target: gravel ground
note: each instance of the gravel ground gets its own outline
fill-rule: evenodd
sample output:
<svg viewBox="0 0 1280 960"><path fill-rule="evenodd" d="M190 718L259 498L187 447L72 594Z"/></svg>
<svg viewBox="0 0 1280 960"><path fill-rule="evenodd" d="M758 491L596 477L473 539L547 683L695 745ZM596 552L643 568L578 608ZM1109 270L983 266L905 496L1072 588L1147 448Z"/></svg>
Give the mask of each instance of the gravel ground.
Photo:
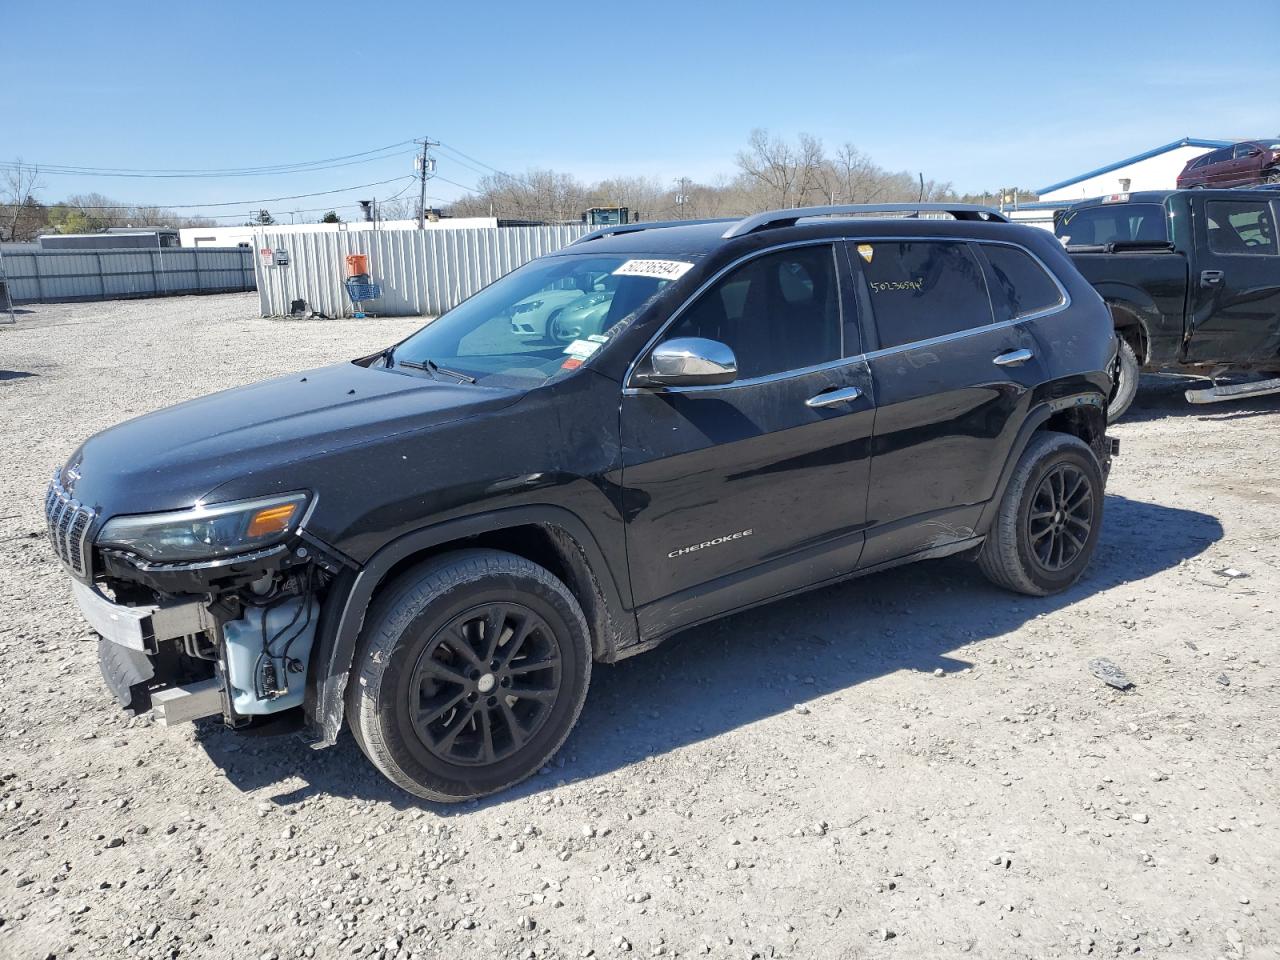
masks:
<svg viewBox="0 0 1280 960"><path fill-rule="evenodd" d="M812 958L974 956L1274 957L1280 955L1278 743L1280 540L1276 397L1206 408L1186 407L1177 380L1149 383L1130 416L1112 431L1122 440L1097 559L1086 579L1064 596L1040 601L998 592L963 561L935 561L815 593L689 632L650 654L598 670L581 722L556 762L524 786L481 803L440 809L394 791L349 741L312 753L293 738L233 735L214 723L167 730L116 710L98 675L94 647L43 538L40 499L49 473L83 437L133 414L264 376L370 352L415 327L415 320L275 321L257 319L252 295L33 307L0 334L0 605L0 957L564 957L679 956ZM1088 660L1101 655L1121 666L1136 686L1119 693L1089 675Z"/></svg>

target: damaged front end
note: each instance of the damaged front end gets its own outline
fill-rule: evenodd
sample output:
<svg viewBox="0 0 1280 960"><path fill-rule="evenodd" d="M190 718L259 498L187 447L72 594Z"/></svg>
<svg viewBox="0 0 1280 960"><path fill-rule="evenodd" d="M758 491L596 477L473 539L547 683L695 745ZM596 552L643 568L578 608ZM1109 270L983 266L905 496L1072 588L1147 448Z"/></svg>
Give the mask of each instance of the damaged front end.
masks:
<svg viewBox="0 0 1280 960"><path fill-rule="evenodd" d="M323 595L347 560L304 530L315 500L307 491L222 504L203 504L170 513L105 516L75 500L58 471L49 485L45 505L50 537L56 552L72 577L72 592L86 619L99 635L99 660L106 683L122 706L133 715L150 712L167 725L220 714L228 726L243 726L253 718L303 706Z"/></svg>

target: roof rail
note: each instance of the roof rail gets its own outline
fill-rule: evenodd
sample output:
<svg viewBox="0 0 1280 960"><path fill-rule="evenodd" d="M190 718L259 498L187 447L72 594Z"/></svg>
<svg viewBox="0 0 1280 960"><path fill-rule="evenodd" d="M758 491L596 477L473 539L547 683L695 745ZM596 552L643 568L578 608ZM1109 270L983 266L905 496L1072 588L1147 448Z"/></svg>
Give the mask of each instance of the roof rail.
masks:
<svg viewBox="0 0 1280 960"><path fill-rule="evenodd" d="M766 228L793 225L801 218L895 212L939 212L948 213L958 220L984 220L998 222L1009 222L1005 216L992 208L973 204L928 202L924 203L905 203L835 205L803 207L763 212L739 220L722 235L723 240L738 237Z"/></svg>
<svg viewBox="0 0 1280 960"><path fill-rule="evenodd" d="M663 221L652 221L621 224L603 227L571 242L570 246L594 240L607 235L637 232L649 229L703 224L736 222L737 218L692 219Z"/></svg>

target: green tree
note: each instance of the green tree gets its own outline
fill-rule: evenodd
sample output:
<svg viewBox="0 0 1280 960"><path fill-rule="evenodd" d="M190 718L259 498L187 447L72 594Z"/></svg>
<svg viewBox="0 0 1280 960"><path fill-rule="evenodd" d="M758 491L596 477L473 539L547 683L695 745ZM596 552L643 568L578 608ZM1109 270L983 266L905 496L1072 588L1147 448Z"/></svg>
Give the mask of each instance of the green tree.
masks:
<svg viewBox="0 0 1280 960"><path fill-rule="evenodd" d="M254 226L264 226L273 225L277 222L267 209L261 209L254 214L247 225Z"/></svg>
<svg viewBox="0 0 1280 960"><path fill-rule="evenodd" d="M336 212L331 210L324 215L319 222L322 223L339 223L343 222L341 217Z"/></svg>

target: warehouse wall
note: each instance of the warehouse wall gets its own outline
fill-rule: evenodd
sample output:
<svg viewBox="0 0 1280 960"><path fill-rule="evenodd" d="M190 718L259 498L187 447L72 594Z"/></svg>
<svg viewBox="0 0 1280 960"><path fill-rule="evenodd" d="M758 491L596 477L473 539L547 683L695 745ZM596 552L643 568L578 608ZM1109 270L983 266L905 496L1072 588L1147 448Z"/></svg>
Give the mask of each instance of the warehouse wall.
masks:
<svg viewBox="0 0 1280 960"><path fill-rule="evenodd" d="M351 315L352 306L345 287L347 253L366 253L372 281L381 286L381 299L364 303L366 312L386 316L438 315L530 259L561 248L594 229L584 225L417 231L411 230L297 234L264 232L254 258L262 316L288 315L293 300L305 300L307 309L331 316ZM287 266L277 262L287 257Z"/></svg>

